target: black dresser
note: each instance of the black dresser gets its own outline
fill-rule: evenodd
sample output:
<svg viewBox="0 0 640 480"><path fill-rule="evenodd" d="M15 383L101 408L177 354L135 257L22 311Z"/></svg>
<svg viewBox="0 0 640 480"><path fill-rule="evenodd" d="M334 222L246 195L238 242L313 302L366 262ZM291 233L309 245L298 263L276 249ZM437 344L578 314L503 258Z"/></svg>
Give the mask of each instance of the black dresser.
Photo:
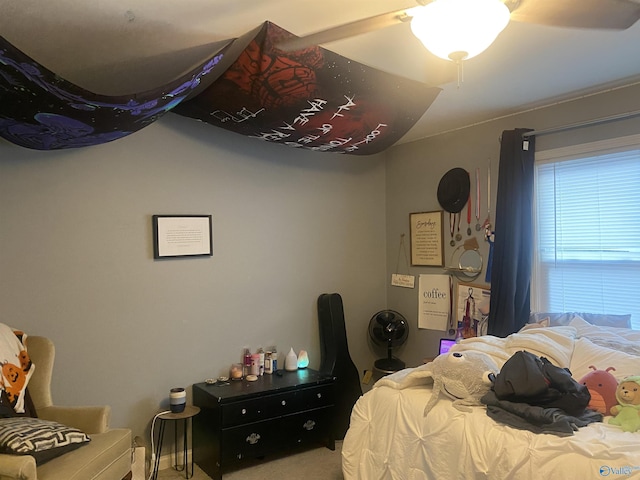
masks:
<svg viewBox="0 0 640 480"><path fill-rule="evenodd" d="M334 377L309 369L303 369L292 372L281 371L282 375L262 375L256 382L240 381L230 381L230 385L224 385L200 383L193 385L193 403L202 410L193 420L193 453L195 462L214 480L221 480L224 467L234 465L239 466L243 459L259 457L292 449L299 446L320 443L334 451L335 445L332 424L334 409Z"/></svg>

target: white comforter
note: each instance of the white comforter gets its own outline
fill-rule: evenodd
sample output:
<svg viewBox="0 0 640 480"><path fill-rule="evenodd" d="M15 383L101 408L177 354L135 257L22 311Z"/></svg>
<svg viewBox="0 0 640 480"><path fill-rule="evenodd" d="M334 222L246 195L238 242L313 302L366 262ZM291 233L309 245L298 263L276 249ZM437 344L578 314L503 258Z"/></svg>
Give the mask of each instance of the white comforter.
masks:
<svg viewBox="0 0 640 480"><path fill-rule="evenodd" d="M561 437L550 434L537 434L500 424L488 417L484 407L475 407L471 413L462 412L454 408L450 399L442 397L426 418L422 413L431 393L431 378L425 374L428 365L404 370L379 380L372 390L361 397L352 410L351 424L343 443L343 472L345 480L500 479L552 479L640 478L640 432L630 433L607 423L608 417L601 423L595 423L579 429L573 436ZM466 340L452 350L479 350L491 355L500 367L516 351L527 350L571 370L576 381L589 372L589 364L603 370L614 365L617 378L640 373L640 357L633 351L640 343L640 332L593 326L578 318L569 326L527 330L503 339L487 336ZM618 350L607 348L615 341Z"/></svg>

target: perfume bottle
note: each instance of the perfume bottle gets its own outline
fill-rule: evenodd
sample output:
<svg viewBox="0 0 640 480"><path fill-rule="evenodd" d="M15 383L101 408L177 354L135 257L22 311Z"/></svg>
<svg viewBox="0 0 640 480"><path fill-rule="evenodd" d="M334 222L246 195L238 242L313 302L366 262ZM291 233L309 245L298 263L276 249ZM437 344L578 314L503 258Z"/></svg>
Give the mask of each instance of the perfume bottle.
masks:
<svg viewBox="0 0 640 480"><path fill-rule="evenodd" d="M267 374L273 374L272 351L268 350L265 352L264 365L264 373Z"/></svg>
<svg viewBox="0 0 640 480"><path fill-rule="evenodd" d="M259 356L259 362L258 367L259 365L258 371L258 375L261 376L265 373L265 353L262 347L258 347L257 353Z"/></svg>
<svg viewBox="0 0 640 480"><path fill-rule="evenodd" d="M278 353L275 346L273 346L271 350L271 356L272 372L274 372L275 373L278 368Z"/></svg>
<svg viewBox="0 0 640 480"><path fill-rule="evenodd" d="M251 373L251 369L252 357L250 350L246 347L244 351L243 363L244 369L243 376L245 377Z"/></svg>

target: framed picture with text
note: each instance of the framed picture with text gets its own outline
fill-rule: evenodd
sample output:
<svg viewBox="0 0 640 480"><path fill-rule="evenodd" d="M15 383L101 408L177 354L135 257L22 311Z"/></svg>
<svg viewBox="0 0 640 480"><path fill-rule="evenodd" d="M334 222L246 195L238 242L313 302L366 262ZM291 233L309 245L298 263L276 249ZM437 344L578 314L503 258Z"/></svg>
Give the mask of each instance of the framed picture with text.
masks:
<svg viewBox="0 0 640 480"><path fill-rule="evenodd" d="M435 266L440 267L444 266L443 223L443 211L434 211L430 212L410 213L410 232L411 254L411 264L415 266Z"/></svg>
<svg viewBox="0 0 640 480"><path fill-rule="evenodd" d="M213 256L212 215L152 215L153 227L154 259L199 256Z"/></svg>

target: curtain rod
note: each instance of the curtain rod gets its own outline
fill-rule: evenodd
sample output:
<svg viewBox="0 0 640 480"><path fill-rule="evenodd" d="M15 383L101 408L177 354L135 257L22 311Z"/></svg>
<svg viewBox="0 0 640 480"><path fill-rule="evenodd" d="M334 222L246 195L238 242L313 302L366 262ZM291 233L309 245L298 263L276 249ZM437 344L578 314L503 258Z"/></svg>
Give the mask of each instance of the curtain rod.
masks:
<svg viewBox="0 0 640 480"><path fill-rule="evenodd" d="M608 116L576 123L551 128L542 130L534 130L523 134L524 139L532 136L538 136L555 133L567 130L580 128L614 121L627 119L633 117L640 116L640 110L636 110L615 115Z"/></svg>

